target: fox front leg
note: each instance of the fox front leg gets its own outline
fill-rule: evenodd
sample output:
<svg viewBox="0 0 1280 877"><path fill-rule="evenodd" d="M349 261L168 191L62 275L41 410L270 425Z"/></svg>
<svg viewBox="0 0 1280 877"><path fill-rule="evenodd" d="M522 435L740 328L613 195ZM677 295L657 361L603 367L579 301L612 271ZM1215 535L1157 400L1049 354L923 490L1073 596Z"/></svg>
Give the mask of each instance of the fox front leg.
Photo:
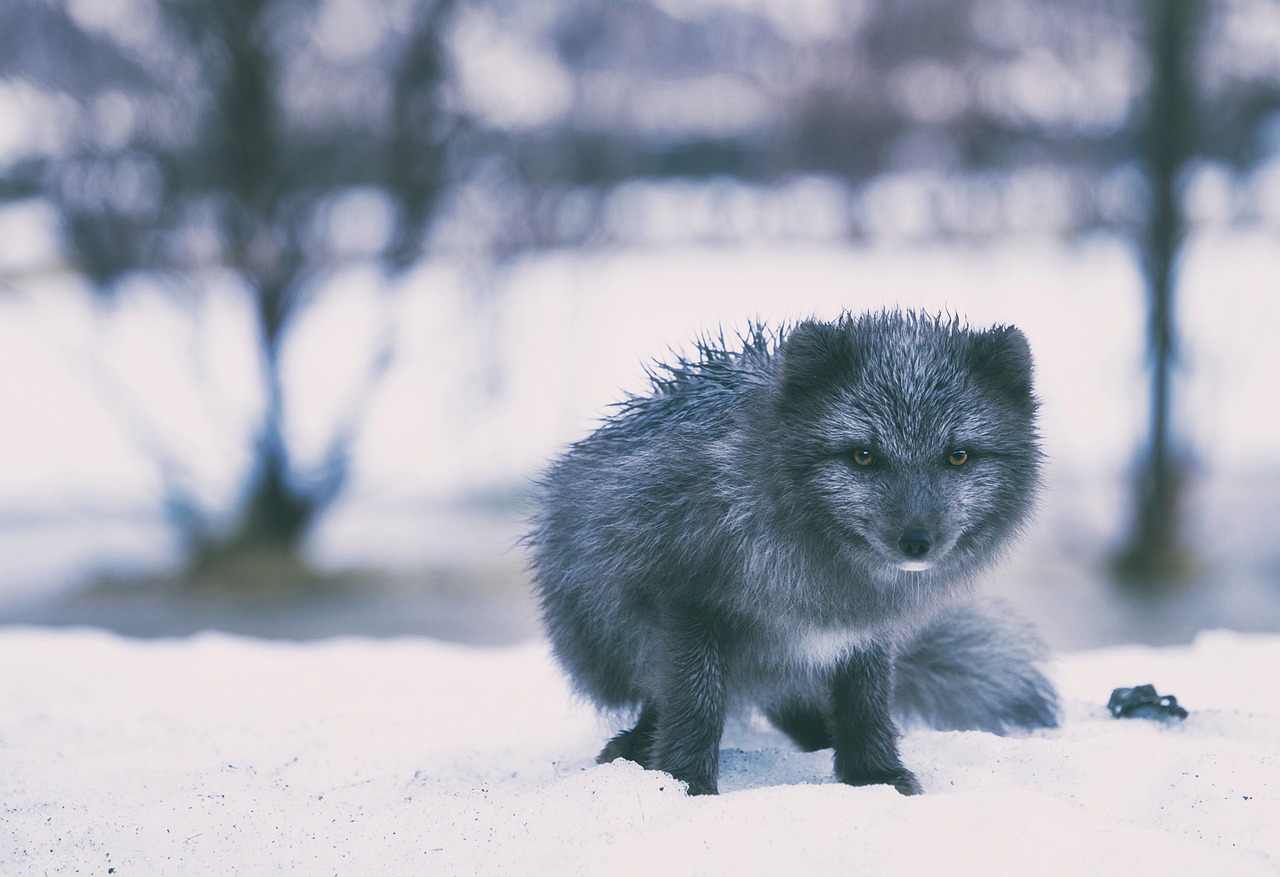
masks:
<svg viewBox="0 0 1280 877"><path fill-rule="evenodd" d="M875 646L854 652L837 668L832 685L832 721L835 775L841 782L852 785L891 784L904 795L920 794L923 790L914 774L902 764L897 748L897 732L890 715L890 702L892 690L892 662L886 649Z"/></svg>
<svg viewBox="0 0 1280 877"><path fill-rule="evenodd" d="M672 613L668 619L665 662L655 691L656 717L649 767L667 772L687 783L690 795L717 794L720 744L725 722L726 699L723 642L716 625L695 609Z"/></svg>

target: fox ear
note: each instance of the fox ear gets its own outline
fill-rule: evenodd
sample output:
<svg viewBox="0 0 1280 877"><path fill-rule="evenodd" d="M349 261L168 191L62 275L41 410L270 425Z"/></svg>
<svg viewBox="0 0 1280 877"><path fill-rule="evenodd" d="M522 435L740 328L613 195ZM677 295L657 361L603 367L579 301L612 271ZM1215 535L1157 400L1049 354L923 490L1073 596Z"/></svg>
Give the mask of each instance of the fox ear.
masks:
<svg viewBox="0 0 1280 877"><path fill-rule="evenodd" d="M970 354L972 369L989 384L1021 407L1032 410L1036 407L1032 381L1033 371L1032 357L1029 344L1024 334L1017 328L1010 326L998 326L974 336Z"/></svg>
<svg viewBox="0 0 1280 877"><path fill-rule="evenodd" d="M846 382L853 376L857 368L857 349L845 324L835 324L806 321L792 328L782 346L782 384L785 395L793 399L803 397L833 385Z"/></svg>

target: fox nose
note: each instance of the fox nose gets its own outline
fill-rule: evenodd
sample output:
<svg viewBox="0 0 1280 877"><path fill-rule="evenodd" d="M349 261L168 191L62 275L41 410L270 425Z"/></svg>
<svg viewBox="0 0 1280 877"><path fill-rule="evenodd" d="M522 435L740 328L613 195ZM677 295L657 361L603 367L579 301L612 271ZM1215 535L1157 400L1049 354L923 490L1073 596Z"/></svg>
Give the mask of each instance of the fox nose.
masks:
<svg viewBox="0 0 1280 877"><path fill-rule="evenodd" d="M930 550L932 541L928 533L921 529L909 529L903 533L899 541L900 548L907 557L913 559L923 558Z"/></svg>

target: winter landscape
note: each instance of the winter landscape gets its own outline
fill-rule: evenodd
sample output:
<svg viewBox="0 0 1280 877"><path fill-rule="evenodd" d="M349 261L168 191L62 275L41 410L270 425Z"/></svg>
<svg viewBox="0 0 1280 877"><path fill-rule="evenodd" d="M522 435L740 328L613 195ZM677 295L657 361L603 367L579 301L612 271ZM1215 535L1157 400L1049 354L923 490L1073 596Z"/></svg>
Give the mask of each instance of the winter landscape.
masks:
<svg viewBox="0 0 1280 877"><path fill-rule="evenodd" d="M14 0L0 5L0 877L57 874L652 874L1087 875L1280 873L1280 417L1275 404L1280 316L1280 15L1264 0L1138 5L1097 0L954 0L892 4L799 0L184 0ZM1046 480L1034 523L985 585L1043 632L1063 706L1061 727L1011 736L902 727L901 753L925 794L835 783L830 750L803 754L758 715L732 720L724 735L719 797L691 797L671 775L593 757L634 716L600 715L573 692L541 631L522 542L539 471L626 393L644 389L646 366L688 352L698 337L887 307L1021 327L1033 350ZM1118 575L1117 559L1138 533L1135 496L1160 421L1177 480L1165 506L1177 524L1173 571L1135 581ZM1113 717L1112 690L1147 684L1177 699L1187 717ZM1159 339L1154 302L1170 301L1169 418L1152 417Z"/></svg>

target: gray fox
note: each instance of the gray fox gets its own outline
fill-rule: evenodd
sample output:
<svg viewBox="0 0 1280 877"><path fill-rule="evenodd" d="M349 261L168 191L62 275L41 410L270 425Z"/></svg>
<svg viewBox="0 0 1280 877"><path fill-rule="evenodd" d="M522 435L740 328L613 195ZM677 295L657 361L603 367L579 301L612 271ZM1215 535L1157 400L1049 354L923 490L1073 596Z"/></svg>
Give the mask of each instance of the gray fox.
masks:
<svg viewBox="0 0 1280 877"><path fill-rule="evenodd" d="M575 444L546 472L528 540L535 585L554 654L580 693L604 709L633 709L636 724L609 740L597 760L625 758L683 780L691 794L716 794L721 735L730 711L757 708L806 751L833 748L835 777L853 785L888 783L907 795L922 791L899 757L894 716L951 729L1015 730L1057 725L1058 695L1036 665L1044 651L1035 634L1001 607L974 599L974 578L1000 555L1029 518L1041 479L1031 355L1024 335L1012 326L973 331L954 318L887 311L771 330L755 325L731 348L723 339L698 341L696 355L650 368L651 392L623 400L595 432Z"/></svg>

